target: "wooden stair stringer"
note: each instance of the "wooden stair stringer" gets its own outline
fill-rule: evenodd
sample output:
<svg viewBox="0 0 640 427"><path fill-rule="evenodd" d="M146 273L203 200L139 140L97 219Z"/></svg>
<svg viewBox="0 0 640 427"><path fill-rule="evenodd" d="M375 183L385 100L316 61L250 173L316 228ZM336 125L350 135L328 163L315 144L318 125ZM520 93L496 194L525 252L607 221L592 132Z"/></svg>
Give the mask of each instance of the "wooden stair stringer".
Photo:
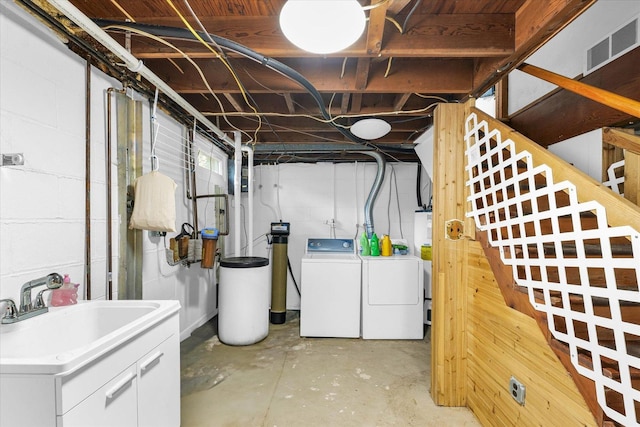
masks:
<svg viewBox="0 0 640 427"><path fill-rule="evenodd" d="M584 398L585 402L599 426L603 426L604 420L604 413L597 400L595 385L594 381L578 373L570 358L568 350L564 349L565 345L554 339L548 326L546 313L536 310L531 304L527 294L517 290L512 268L503 263L498 249L489 244L487 232L476 230L476 239L482 247L493 273L506 305L534 319L539 327L548 344L573 380L578 390Z"/></svg>

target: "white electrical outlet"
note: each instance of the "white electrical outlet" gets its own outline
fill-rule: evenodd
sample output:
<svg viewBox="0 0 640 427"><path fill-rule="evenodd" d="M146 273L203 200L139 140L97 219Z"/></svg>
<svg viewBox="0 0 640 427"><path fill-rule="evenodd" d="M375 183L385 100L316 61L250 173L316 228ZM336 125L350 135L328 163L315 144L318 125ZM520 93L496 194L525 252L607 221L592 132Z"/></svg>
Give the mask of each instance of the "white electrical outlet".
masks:
<svg viewBox="0 0 640 427"><path fill-rule="evenodd" d="M509 387L510 393L512 396L519 404L524 406L525 402L526 387L514 377L512 376L510 379Z"/></svg>

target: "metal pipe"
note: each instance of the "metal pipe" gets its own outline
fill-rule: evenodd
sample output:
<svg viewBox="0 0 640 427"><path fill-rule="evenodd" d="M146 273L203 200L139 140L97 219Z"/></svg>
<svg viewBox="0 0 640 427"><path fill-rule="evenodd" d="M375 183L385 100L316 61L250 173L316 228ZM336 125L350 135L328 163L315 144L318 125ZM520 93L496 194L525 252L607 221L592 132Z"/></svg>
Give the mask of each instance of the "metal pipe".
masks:
<svg viewBox="0 0 640 427"><path fill-rule="evenodd" d="M48 2L80 27L102 45L107 48L121 60L124 62L128 69L139 74L198 120L208 128L222 141L226 143L230 146L233 146L233 141L199 111L190 104L153 72L115 40L104 31L89 18L67 0L48 0Z"/></svg>
<svg viewBox="0 0 640 427"><path fill-rule="evenodd" d="M195 196L196 199L205 198L223 198L224 200L224 229L219 230L219 235L224 236L229 235L229 222L228 215L229 209L228 194L206 194L204 195L199 195Z"/></svg>
<svg viewBox="0 0 640 427"><path fill-rule="evenodd" d="M91 300L91 201L90 197L91 189L91 60L88 56L86 64L85 95L85 300Z"/></svg>
<svg viewBox="0 0 640 427"><path fill-rule="evenodd" d="M368 237L370 238L374 232L374 225L372 213L373 205L374 204L383 181L385 173L385 168L386 164L384 159L380 153L373 151L361 151L359 153L371 156L375 159L378 166L376 176L368 197L365 203L364 211L365 219L365 227Z"/></svg>
<svg viewBox="0 0 640 427"><path fill-rule="evenodd" d="M234 161L234 227L235 231L234 240L234 249L236 258L241 256L241 224L240 226L241 218L241 172L242 162L241 139L241 135L239 131L234 131L235 144Z"/></svg>
<svg viewBox="0 0 640 427"><path fill-rule="evenodd" d="M253 151L252 147L248 145L245 145L241 147L242 152L247 152L248 156L248 209L247 207L248 213L245 217L245 221L248 221L249 224L248 229L248 237L247 239L248 251L247 255L251 257L253 254L253 236L254 232L253 221Z"/></svg>
<svg viewBox="0 0 640 427"><path fill-rule="evenodd" d="M196 172L194 155L195 129L195 125L193 131L190 131L189 145L185 148L190 151L186 157L189 166L186 180L190 183L188 192L187 193L187 198L192 200L193 219L193 223L196 236L196 239L199 239L198 224L198 207L196 193L197 195L196 186Z"/></svg>
<svg viewBox="0 0 640 427"><path fill-rule="evenodd" d="M106 214L107 266L107 272L106 276L107 283L106 292L108 301L113 299L113 267L112 256L113 252L112 245L112 181L111 177L112 171L112 156L111 152L112 142L112 112L111 95L116 89L111 87L107 89L107 109L106 126L107 130L106 135L106 163L105 167L106 171Z"/></svg>

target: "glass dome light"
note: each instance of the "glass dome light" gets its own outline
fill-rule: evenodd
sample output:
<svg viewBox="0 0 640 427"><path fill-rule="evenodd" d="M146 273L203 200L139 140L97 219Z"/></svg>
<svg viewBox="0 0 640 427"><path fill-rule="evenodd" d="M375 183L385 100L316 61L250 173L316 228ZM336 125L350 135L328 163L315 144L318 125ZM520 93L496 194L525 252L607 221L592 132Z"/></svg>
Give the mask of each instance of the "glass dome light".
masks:
<svg viewBox="0 0 640 427"><path fill-rule="evenodd" d="M357 41L365 30L366 17L362 6L355 0L288 0L283 7L280 14L280 27L286 38L299 48L312 53L327 54L340 51L348 47Z"/></svg>
<svg viewBox="0 0 640 427"><path fill-rule="evenodd" d="M358 137L367 140L372 140L380 138L389 133L391 129L391 125L387 122L378 118L369 118L360 120L351 126L350 131Z"/></svg>

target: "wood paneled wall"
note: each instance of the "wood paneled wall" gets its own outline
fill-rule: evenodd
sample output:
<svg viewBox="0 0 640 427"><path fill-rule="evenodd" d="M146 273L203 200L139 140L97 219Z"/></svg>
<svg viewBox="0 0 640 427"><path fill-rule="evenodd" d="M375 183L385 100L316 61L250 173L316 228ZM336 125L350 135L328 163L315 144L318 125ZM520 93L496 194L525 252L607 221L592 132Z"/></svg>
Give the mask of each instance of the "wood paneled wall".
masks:
<svg viewBox="0 0 640 427"><path fill-rule="evenodd" d="M467 356L468 390L467 405L485 426L595 426L596 422L574 382L548 344L534 319L511 308L506 305L481 246L476 241L468 244L467 319ZM509 382L512 375L526 386L525 406L521 406L510 395Z"/></svg>
<svg viewBox="0 0 640 427"><path fill-rule="evenodd" d="M466 276L465 271L466 261L465 240L452 241L445 238L445 224L449 219L465 219L465 185L464 164L465 166L463 125L465 114L465 104L440 104L436 109L434 117L434 184L432 287L433 296L432 323L432 353L431 368L432 372L431 395L436 404L446 406L466 406L467 384L466 355L466 301L465 294Z"/></svg>
<svg viewBox="0 0 640 427"><path fill-rule="evenodd" d="M506 305L481 246L474 240L475 228L472 221L465 219L466 209L464 119L472 106L468 104L445 104L437 107L434 119L434 159L433 290L432 371L431 394L436 404L446 406L469 406L485 426L596 426L595 421L573 381L545 340L534 319L513 309ZM456 241L446 239L444 233L445 222L451 219L461 219L465 222L464 238ZM527 387L525 405L521 406L510 396L509 379L513 375Z"/></svg>

